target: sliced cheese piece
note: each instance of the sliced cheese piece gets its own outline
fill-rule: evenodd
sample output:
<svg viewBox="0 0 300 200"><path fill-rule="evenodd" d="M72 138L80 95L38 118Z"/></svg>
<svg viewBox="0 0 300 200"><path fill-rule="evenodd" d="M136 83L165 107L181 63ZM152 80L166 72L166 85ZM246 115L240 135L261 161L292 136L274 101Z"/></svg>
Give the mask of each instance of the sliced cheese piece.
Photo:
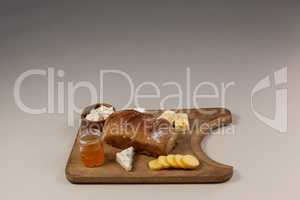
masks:
<svg viewBox="0 0 300 200"><path fill-rule="evenodd" d="M166 156L159 156L158 158L158 162L165 168L170 168L171 167L169 163L168 164Z"/></svg>
<svg viewBox="0 0 300 200"><path fill-rule="evenodd" d="M171 154L169 154L166 158L169 165L174 168L178 168L178 167L175 161L175 155Z"/></svg>
<svg viewBox="0 0 300 200"><path fill-rule="evenodd" d="M189 130L189 126L188 115L185 113L176 113L175 120L175 130L178 131L187 131Z"/></svg>
<svg viewBox="0 0 300 200"><path fill-rule="evenodd" d="M134 150L133 146L128 148L116 154L116 161L127 171L131 171L133 167Z"/></svg>
<svg viewBox="0 0 300 200"><path fill-rule="evenodd" d="M179 154L173 155L175 154L170 154L167 156L159 156L159 158L151 161L148 164L148 165L151 170L158 170L171 168L184 169L193 169L197 168L200 164L198 159L195 156L191 155L183 155Z"/></svg>
<svg viewBox="0 0 300 200"><path fill-rule="evenodd" d="M182 159L181 158L182 163L184 166L184 168L189 169L194 169L198 167L200 163L199 162L199 161L195 156L191 155L184 155Z"/></svg>
<svg viewBox="0 0 300 200"><path fill-rule="evenodd" d="M152 170L160 170L164 168L159 162L158 159L154 159L156 160L151 160L148 164L149 168Z"/></svg>
<svg viewBox="0 0 300 200"><path fill-rule="evenodd" d="M185 166L182 161L183 155L177 154L175 156L175 162L177 166L177 168L183 168L184 170Z"/></svg>

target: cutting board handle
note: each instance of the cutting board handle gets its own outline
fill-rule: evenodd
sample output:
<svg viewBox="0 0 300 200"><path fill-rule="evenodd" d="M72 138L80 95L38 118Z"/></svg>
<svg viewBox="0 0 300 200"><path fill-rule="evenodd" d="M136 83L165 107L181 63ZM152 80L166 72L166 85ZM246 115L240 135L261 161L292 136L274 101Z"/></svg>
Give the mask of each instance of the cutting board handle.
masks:
<svg viewBox="0 0 300 200"><path fill-rule="evenodd" d="M222 108L214 108L216 112L211 116L209 120L203 122L203 123L207 123L203 126L199 126L202 127L195 131L193 133L190 140L192 149L195 154L201 162L205 162L210 165L214 166L214 173L220 178L219 182L224 182L231 178L233 174L233 167L231 166L219 163L208 157L206 153L202 150L201 144L203 140L210 132L212 130L232 123L232 116L230 111L226 109Z"/></svg>

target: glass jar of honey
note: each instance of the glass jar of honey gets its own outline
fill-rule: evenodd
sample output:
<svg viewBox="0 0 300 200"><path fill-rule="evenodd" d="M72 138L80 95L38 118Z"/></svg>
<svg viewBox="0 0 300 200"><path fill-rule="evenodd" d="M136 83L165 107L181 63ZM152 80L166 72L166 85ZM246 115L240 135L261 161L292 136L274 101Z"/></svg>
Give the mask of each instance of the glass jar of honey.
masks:
<svg viewBox="0 0 300 200"><path fill-rule="evenodd" d="M101 134L100 130L96 129L92 129L86 128L85 129L81 129L79 133L79 138L80 154L81 160L86 167L96 167L101 166L104 162L104 153L103 144L101 140Z"/></svg>

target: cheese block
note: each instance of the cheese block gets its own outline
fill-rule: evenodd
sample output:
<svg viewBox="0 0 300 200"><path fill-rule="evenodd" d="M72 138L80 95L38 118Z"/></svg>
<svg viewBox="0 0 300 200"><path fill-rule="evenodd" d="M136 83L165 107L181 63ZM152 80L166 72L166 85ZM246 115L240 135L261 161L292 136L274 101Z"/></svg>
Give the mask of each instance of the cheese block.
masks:
<svg viewBox="0 0 300 200"><path fill-rule="evenodd" d="M178 131L187 131L189 130L189 126L188 115L185 113L176 113L175 118L175 130Z"/></svg>
<svg viewBox="0 0 300 200"><path fill-rule="evenodd" d="M133 146L128 148L116 154L116 161L127 171L131 171L133 167L134 150Z"/></svg>

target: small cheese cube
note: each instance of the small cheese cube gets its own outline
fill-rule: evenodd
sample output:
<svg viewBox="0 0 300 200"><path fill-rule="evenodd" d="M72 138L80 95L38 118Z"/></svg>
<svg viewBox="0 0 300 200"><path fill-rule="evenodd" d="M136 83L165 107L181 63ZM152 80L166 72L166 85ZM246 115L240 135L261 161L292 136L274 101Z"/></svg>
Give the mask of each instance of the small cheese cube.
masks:
<svg viewBox="0 0 300 200"><path fill-rule="evenodd" d="M180 131L185 131L189 130L189 126L188 115L185 113L176 113L175 124L175 130Z"/></svg>

